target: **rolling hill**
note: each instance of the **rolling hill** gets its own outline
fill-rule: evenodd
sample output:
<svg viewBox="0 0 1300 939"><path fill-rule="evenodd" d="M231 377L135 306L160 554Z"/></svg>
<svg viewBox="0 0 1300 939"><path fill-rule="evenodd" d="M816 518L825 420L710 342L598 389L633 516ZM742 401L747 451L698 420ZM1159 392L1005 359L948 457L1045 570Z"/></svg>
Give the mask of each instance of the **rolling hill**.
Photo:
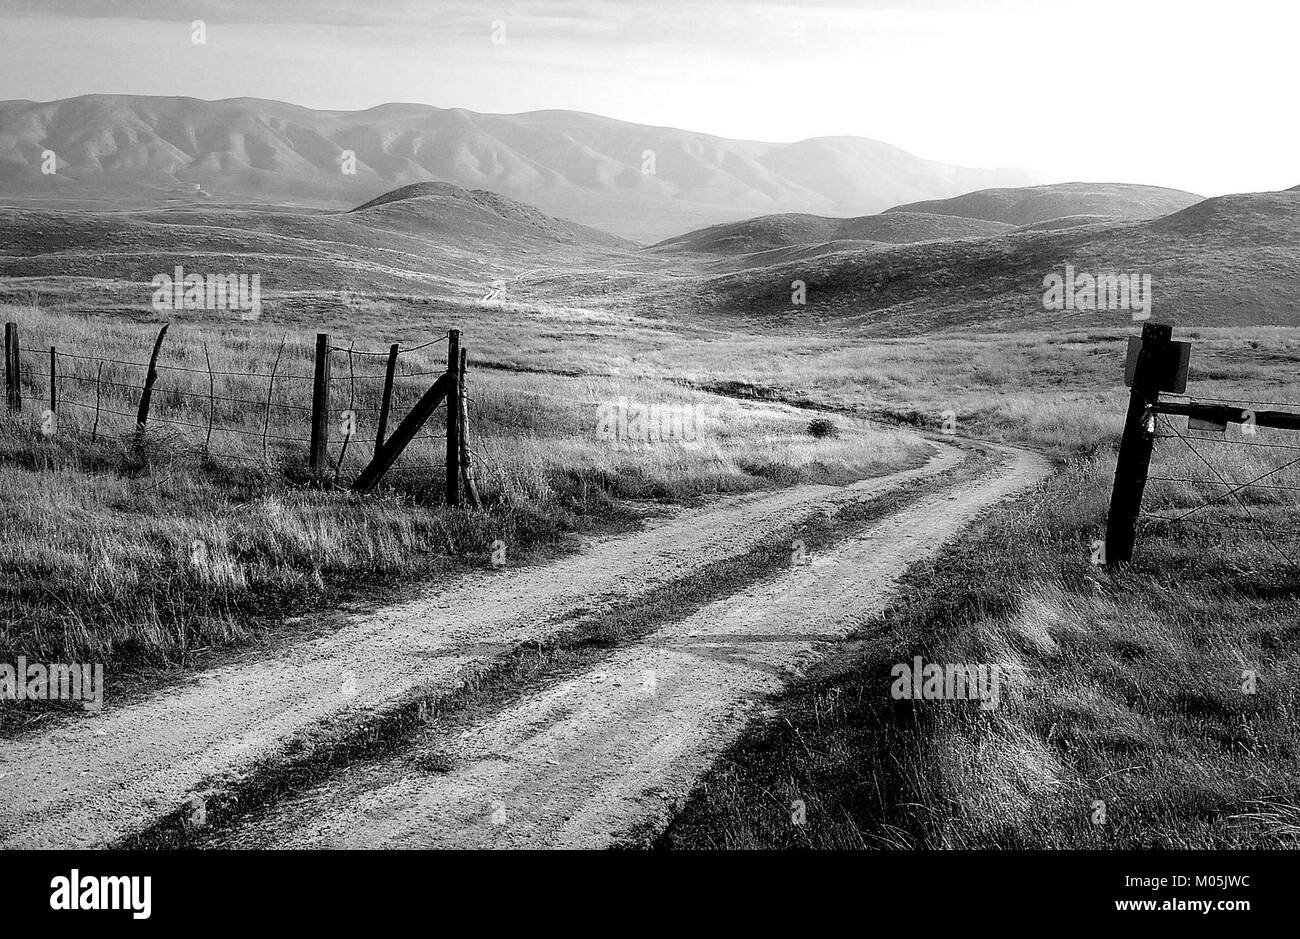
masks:
<svg viewBox="0 0 1300 939"><path fill-rule="evenodd" d="M925 201L891 207L886 213L927 213L1003 222L1018 227L1065 217L1084 215L1103 216L1119 219L1149 219L1173 213L1202 200L1202 196L1180 190L1152 186L1114 183L1089 183L1074 182L1014 188L986 189L944 199Z"/></svg>
<svg viewBox="0 0 1300 939"><path fill-rule="evenodd" d="M172 204L282 204L339 209L354 206L408 183L440 180L467 190L484 189L536 206L540 211L643 241L659 240L696 227L782 210L847 215L875 212L904 201L945 197L979 188L1043 183L1044 177L1024 171L967 169L925 160L885 143L858 137L825 137L784 144L734 140L678 129L639 125L578 112L554 110L505 115L411 104L388 104L362 111L319 111L275 101L245 98L211 101L180 97L93 95L47 102L0 101L0 198L23 207L140 208ZM57 174L41 173L44 152L56 154Z"/></svg>
<svg viewBox="0 0 1300 939"><path fill-rule="evenodd" d="M701 311L774 318L829 318L837 327L893 333L912 333L966 326L1001 328L1132 325L1129 312L1105 310L1044 310L1044 278L1072 265L1078 273L1151 275L1152 317L1188 326L1300 325L1300 191L1231 195L1204 200L1175 213L1150 221L1114 221L1051 230L1011 232L996 237L891 246L861 246L710 275L693 291ZM792 307L790 285L795 279L806 282L807 306Z"/></svg>
<svg viewBox="0 0 1300 939"><path fill-rule="evenodd" d="M980 237L998 234L1013 227L1004 223L950 216L899 212L840 219L804 214L770 215L744 221L719 225L681 235L654 246L654 250L683 251L730 255L744 254L784 247L839 241L866 241L901 244L947 238Z"/></svg>
<svg viewBox="0 0 1300 939"><path fill-rule="evenodd" d="M1085 225L1097 224L1116 221L1113 216L1084 214L1053 218L1017 227L1012 231L1044 231L1065 229Z"/></svg>
<svg viewBox="0 0 1300 939"><path fill-rule="evenodd" d="M403 231L425 237L441 236L459 243L470 239L502 249L519 240L544 244L557 243L588 247L635 249L634 243L597 229L546 215L531 206L482 190L467 191L447 183L413 183L380 196L349 212L368 226Z"/></svg>
<svg viewBox="0 0 1300 939"><path fill-rule="evenodd" d="M447 184L421 184L393 192L348 212L293 212L223 206L187 207L111 212L0 209L0 277L23 278L7 287L20 290L59 283L75 296L78 282L89 282L97 293L117 293L117 304L142 306L149 295L144 286L155 276L181 265L192 272L261 274L262 289L270 298L342 290L387 294L478 298L495 283L530 269L558 266L577 268L640 263L631 243L599 231L544 215L533 208L490 193L465 191Z"/></svg>
<svg viewBox="0 0 1300 939"><path fill-rule="evenodd" d="M180 264L193 273L261 273L268 318L285 309L318 316L342 290L411 302L501 300L666 318L688 315L782 321L812 317L830 327L885 335L962 327L1004 328L1131 325L1129 313L1109 310L1046 311L1042 302L1045 277L1072 265L1078 273L1150 275L1154 316L1187 325L1300 325L1300 191L1232 195L1200 201L1152 221L1059 216L1012 230L1008 223L903 212L844 219L787 213L709 228L645 250L596 229L559 219L497 194L435 182L398 188L343 212L214 205L112 211L0 209L0 279L2 294L49 293L79 305L147 311L148 281ZM791 282L806 283L807 304L791 305Z"/></svg>

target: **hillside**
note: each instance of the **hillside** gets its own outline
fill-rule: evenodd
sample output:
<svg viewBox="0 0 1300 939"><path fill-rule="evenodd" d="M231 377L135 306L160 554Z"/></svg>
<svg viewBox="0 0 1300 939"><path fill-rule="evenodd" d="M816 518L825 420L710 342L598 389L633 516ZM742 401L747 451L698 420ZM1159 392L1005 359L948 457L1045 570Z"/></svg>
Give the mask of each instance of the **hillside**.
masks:
<svg viewBox="0 0 1300 939"><path fill-rule="evenodd" d="M1118 325L1132 322L1127 312L1103 310L1044 311L1043 278L1072 264L1079 273L1132 273L1151 276L1154 315L1188 325L1300 324L1294 298L1300 291L1300 192L1242 194L1203 200L1156 220L1109 220L1088 216L1054 218L1013 230L1006 223L901 212L847 219L795 214L768 216L691 233L648 250L489 192L471 192L443 183L423 183L397 189L342 213L213 206L108 212L0 209L0 277L14 278L2 292L51 291L84 303L93 288L96 305L143 309L150 279L181 264L191 271L260 273L269 311L343 291L409 298L487 299L627 312L676 320L689 313L786 319L811 316L843 327L880 333L907 333L974 325L993 328ZM790 305L790 283L806 283L807 306Z"/></svg>
<svg viewBox="0 0 1300 939"><path fill-rule="evenodd" d="M720 225L684 234L656 245L654 249L732 255L745 254L785 247L835 241L866 241L901 244L947 238L980 237L998 234L1013 227L1004 223L920 213L887 213L843 219L803 214L789 214L765 216L740 222Z"/></svg>
<svg viewBox="0 0 1300 939"><path fill-rule="evenodd" d="M928 213L997 221L1019 226L1070 216L1089 215L1112 217L1118 219L1150 219L1176 212L1203 199L1200 195L1179 190L1153 186L1113 183L1090 183L1074 182L1015 188L987 189L944 199L925 201L891 207L887 212Z"/></svg>
<svg viewBox="0 0 1300 939"><path fill-rule="evenodd" d="M552 110L502 116L413 104L388 104L362 111L318 111L281 102L246 98L211 101L179 97L92 95L52 102L0 101L0 198L22 206L141 207L212 202L349 208L408 183L440 180L468 190L485 189L537 206L540 211L648 242L702 226L780 210L847 215L875 212L907 200L938 198L985 187L1027 185L1045 180L1026 171L968 169L924 160L883 142L853 137L816 138L788 144L732 140L684 130L640 125L578 112ZM58 174L41 174L42 152L57 154ZM355 174L343 172L348 152L355 156Z"/></svg>
<svg viewBox="0 0 1300 939"><path fill-rule="evenodd" d="M347 213L274 211L221 206L109 212L0 209L0 277L35 278L76 288L73 279L90 279L99 291L118 293L117 304L140 306L150 296L144 288L154 276L182 265L189 271L261 273L262 291L274 296L341 290L479 298L498 281L544 266L582 267L640 263L627 242L598 231L544 215L533 208L489 193L471 193L443 183L395 191Z"/></svg>
<svg viewBox="0 0 1300 939"><path fill-rule="evenodd" d="M1053 230L1014 232L995 238L930 242L889 247L857 247L709 276L696 291L702 310L768 317L835 317L841 327L908 333L962 326L1003 328L1128 325L1132 319L1126 311L1092 310L1045 311L1043 278L1070 265L1081 273L1135 273L1152 277L1153 317L1186 325L1300 325L1300 310L1294 300L1300 292L1300 192L1231 195L1209 199L1157 220L1110 222ZM789 284L798 278L807 284L807 306L791 306Z"/></svg>
<svg viewBox="0 0 1300 939"><path fill-rule="evenodd" d="M451 239L476 238L502 246L519 239L596 247L633 249L634 243L596 229L546 215L531 206L483 190L467 191L447 183L413 183L380 196L352 210L350 214L370 226L398 229L429 237L441 235Z"/></svg>
<svg viewBox="0 0 1300 939"><path fill-rule="evenodd" d="M1116 221L1115 217L1104 215L1071 215L1044 220L1017 227L1013 231L1043 231L1067 229L1083 225L1090 225Z"/></svg>

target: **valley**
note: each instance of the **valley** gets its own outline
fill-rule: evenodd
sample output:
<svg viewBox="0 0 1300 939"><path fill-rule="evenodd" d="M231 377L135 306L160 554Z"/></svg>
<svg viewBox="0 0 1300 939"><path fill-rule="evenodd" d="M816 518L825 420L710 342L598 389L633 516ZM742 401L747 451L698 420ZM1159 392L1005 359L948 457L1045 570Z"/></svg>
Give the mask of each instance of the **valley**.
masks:
<svg viewBox="0 0 1300 939"><path fill-rule="evenodd" d="M1125 407L1124 344L1141 324L1119 308L1044 309L1045 280L1068 269L1151 275L1154 316L1195 342L1191 386L1208 399L1296 402L1299 192L1204 198L1158 187L1066 184L979 192L846 217L798 211L719 221L651 243L641 221L614 234L495 192L426 179L337 208L210 203L148 207L4 209L0 229L0 308L35 355L48 348L137 365L163 321L167 372L159 416L201 425L207 355L222 373L307 375L313 333L373 356L395 341L412 350L399 407L409 407L444 352L434 344L452 327L464 334L482 510L444 506L437 438L371 498L343 491L367 457L339 454L332 485L306 485L297 442L258 449L255 416L237 414L253 439L195 460L184 433L142 446L123 422L88 443L82 422L43 436L30 409L1 427L7 652L105 661L110 705L103 719L33 706L5 711L6 843L142 846L1190 847L1293 844L1296 765L1285 738L1297 704L1291 684L1296 569L1284 544L1296 504L1288 489L1207 506L1220 528L1150 524L1133 567L1116 572L1093 563ZM1004 707L982 714L884 697L888 663L922 653L931 661L994 662L1008 679ZM255 320L217 309L155 309L151 279L176 268L212 274L259 274L263 299ZM1150 504L1179 512L1197 509L1214 478L1173 442ZM631 402L648 414L690 414L697 433L637 434L603 419ZM1269 469L1265 456L1241 449L1215 464L1242 480ZM104 402L127 413L135 395L130 364ZM24 366L23 397L37 403L50 392L41 367ZM1261 697L1236 696L1241 661L1261 676ZM56 792L37 780L67 778L90 753L97 770ZM1089 827L1088 806L1111 805L1110 827ZM660 707L647 713L641 687L648 672ZM230 377L221 394L265 394ZM1259 752L1271 754L1267 772L1244 772ZM1299 483L1292 465L1272 478Z"/></svg>

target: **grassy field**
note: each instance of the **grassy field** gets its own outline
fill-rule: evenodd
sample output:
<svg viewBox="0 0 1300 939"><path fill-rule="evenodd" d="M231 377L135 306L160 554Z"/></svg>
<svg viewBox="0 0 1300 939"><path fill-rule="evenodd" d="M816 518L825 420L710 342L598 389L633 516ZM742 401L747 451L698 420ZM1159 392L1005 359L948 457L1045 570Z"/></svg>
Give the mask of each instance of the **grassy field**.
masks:
<svg viewBox="0 0 1300 939"><path fill-rule="evenodd" d="M1068 460L1039 497L988 515L968 537L910 575L895 607L779 701L773 719L752 729L705 780L661 844L673 847L1178 848L1295 846L1300 843L1300 700L1300 544L1296 543L1299 476L1295 465L1263 481L1280 489L1252 489L1236 499L1219 500L1218 478L1248 481L1300 454L1253 444L1300 446L1298 435L1260 429L1258 435L1188 433L1185 420L1163 419L1151 475L1198 482L1151 482L1144 509L1186 519L1176 524L1144 519L1134 563L1121 573L1095 566L1091 545L1102 536L1125 391L1117 380L1123 354L1116 336L1084 336L1046 340L1025 336L950 337L935 341L879 343L818 358L805 398L844 408L860 393L867 409L893 409L932 426L938 409L954 409L963 430L1041 447ZM1295 402L1300 347L1294 330L1198 330L1189 391L1199 397ZM919 655L927 662L998 664L1005 675L1001 707L988 712L967 701L893 700L891 667ZM787 398L798 386L773 382Z"/></svg>
<svg viewBox="0 0 1300 939"><path fill-rule="evenodd" d="M24 412L0 422L0 559L7 576L0 591L0 656L113 663L116 673L141 665L193 664L196 656L253 642L283 621L353 595L488 561L494 541L505 541L509 564L566 549L576 532L635 524L647 511L716 494L887 471L918 459L925 444L904 430L864 431L821 440L808 434L808 418L783 407L715 397L668 380L619 375L616 366L590 375L549 373L564 367L545 325L507 331L510 311L500 311L501 322L460 320L470 352L471 429L485 507L480 513L442 508L442 411L399 462L386 486L371 498L309 486L306 470L312 333L292 321L270 325L198 317L169 327L147 435L139 439L133 429L138 389L158 323L7 306L0 317L18 322L24 343ZM334 355L333 424L346 407L358 414L358 434L344 453L336 430L329 451L341 486L356 476L370 454L383 358ZM346 301L331 328L336 346L383 350L396 337L410 347L445 334L425 311ZM703 418L696 439L608 440L598 437L598 408L620 400L666 409L696 408ZM402 357L392 427L445 363L444 343ZM42 434L42 410L48 406L47 347L81 358L59 357L59 421L54 434ZM214 377L215 430L207 456L203 452L210 402L207 345ZM101 422L94 426L96 388Z"/></svg>
<svg viewBox="0 0 1300 939"><path fill-rule="evenodd" d="M91 444L75 407L52 439L41 434L38 403L47 392L37 356L30 367L25 418L0 424L0 489L4 494L4 653L110 661L129 676L138 668L188 666L275 635L291 615L327 609L359 593L487 562L493 540L506 540L512 563L567 550L573 533L633 524L648 511L717 493L889 471L920 452L908 428L936 430L953 420L958 433L1038 447L1063 465L1040 495L985 517L965 540L910 575L896 606L776 704L776 717L752 730L707 779L662 843L669 846L1082 847L1295 845L1300 825L1296 728L1297 644L1296 492L1263 488L1199 509L1223 478L1249 480L1299 454L1241 444L1300 444L1293 433L1195 434L1189 448L1185 420L1163 425L1152 474L1196 482L1152 481L1145 509L1185 521L1144 520L1135 564L1119 574L1095 565L1126 394L1120 378L1127 323L1110 330L942 334L923 338L864 339L840 327L772 327L761 323L510 303L483 304L345 296L321 318L304 297L256 325L197 315L171 327L161 361L203 371L165 373L154 405L159 427L138 447L125 418ZM448 325L462 328L470 354L471 415L487 509L480 513L443 510L438 470L411 465L372 499L304 486L305 443L260 439L265 407L219 410L223 423L249 432L214 439L212 459L195 453L194 431L168 432L164 420L206 421L206 341L217 370L261 372L308 373L311 333L326 328L337 345L372 350L398 339L410 347L440 336ZM1179 330L1196 342L1189 389L1196 397L1297 403L1298 329ZM138 313L93 317L26 306L0 310L20 323L28 350L54 343L71 352L141 362L158 325ZM889 668L916 655L933 662L995 662L1010 676L998 711L982 712L966 702L892 700ZM597 406L620 398L668 406L704 406L709 416L702 441L612 445L595 437ZM901 430L817 439L783 401L890 422ZM267 380L230 377L217 393L262 403ZM365 420L338 478L358 472L371 445ZM132 412L138 366L102 402ZM438 344L402 359L410 373L441 369ZM374 378L359 377L354 405L372 407ZM410 463L436 462L442 442L432 436ZM1280 487L1300 486L1293 466L1264 481ZM305 436L305 424L284 408L285 436ZM289 381L275 391L276 404L302 405ZM416 374L404 383L399 408L423 389ZM794 802L807 806L806 824L791 822ZM383 360L353 359L360 376Z"/></svg>

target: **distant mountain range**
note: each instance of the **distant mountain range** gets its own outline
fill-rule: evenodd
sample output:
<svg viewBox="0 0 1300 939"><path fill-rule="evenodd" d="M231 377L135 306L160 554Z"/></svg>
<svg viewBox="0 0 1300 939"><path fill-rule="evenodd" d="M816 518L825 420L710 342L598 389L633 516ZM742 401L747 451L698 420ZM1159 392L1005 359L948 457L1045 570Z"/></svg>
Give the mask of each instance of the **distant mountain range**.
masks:
<svg viewBox="0 0 1300 939"><path fill-rule="evenodd" d="M410 182L443 181L465 189L484 189L525 202L546 213L647 243L708 225L782 211L844 216L871 214L913 200L940 199L988 187L1024 186L1048 181L1038 173L1013 169L970 169L925 160L880 141L856 137L820 137L789 144L733 140L690 131L633 124L585 113L559 110L500 115L414 104L387 104L363 111L319 111L271 100L91 95L46 103L0 101L0 198L11 204L44 208L154 207L208 202L350 208Z"/></svg>

